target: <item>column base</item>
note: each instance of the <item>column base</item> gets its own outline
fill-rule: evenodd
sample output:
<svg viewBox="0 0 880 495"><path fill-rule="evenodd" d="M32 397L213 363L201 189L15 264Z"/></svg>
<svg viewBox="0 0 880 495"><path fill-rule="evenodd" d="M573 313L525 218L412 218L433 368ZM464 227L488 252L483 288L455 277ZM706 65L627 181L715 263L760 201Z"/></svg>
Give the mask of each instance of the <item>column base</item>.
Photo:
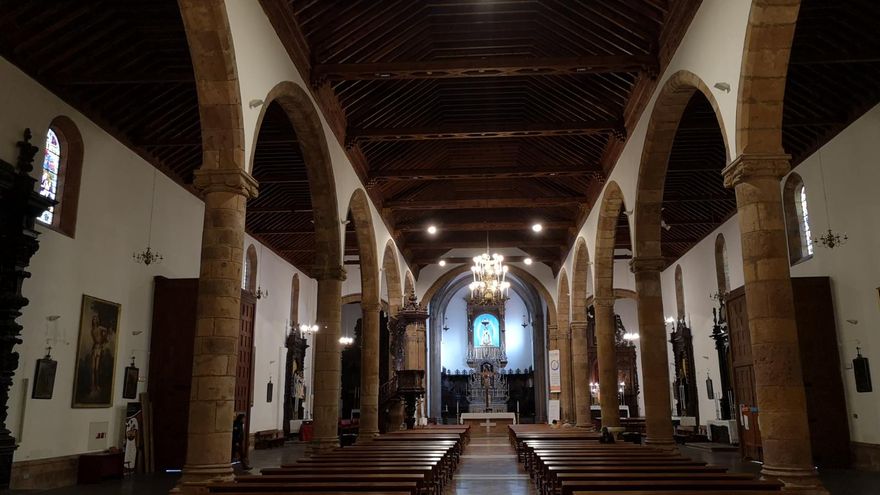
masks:
<svg viewBox="0 0 880 495"><path fill-rule="evenodd" d="M356 444L362 444L371 442L375 437L379 436L378 430L374 431L360 431L356 440Z"/></svg>
<svg viewBox="0 0 880 495"><path fill-rule="evenodd" d="M784 483L783 491L794 492L807 495L829 495L829 492L822 484L815 469L809 469L789 468L768 466L765 464L761 472L762 478L779 480Z"/></svg>
<svg viewBox="0 0 880 495"><path fill-rule="evenodd" d="M678 447L674 439L668 438L655 438L647 437L645 441L645 445L646 445L663 450L673 451L677 451Z"/></svg>
<svg viewBox="0 0 880 495"><path fill-rule="evenodd" d="M189 494L207 493L206 484L213 482L233 481L234 477L234 473L231 463L222 463L220 464L196 465L185 465L183 469L182 476L179 482L169 493Z"/></svg>
<svg viewBox="0 0 880 495"><path fill-rule="evenodd" d="M323 453L339 447L339 441L338 437L328 437L324 438L315 438L310 445L308 449L309 454L311 455Z"/></svg>
<svg viewBox="0 0 880 495"><path fill-rule="evenodd" d="M574 425L578 428L587 429L592 431L596 431L594 425L590 422L587 423L579 424Z"/></svg>

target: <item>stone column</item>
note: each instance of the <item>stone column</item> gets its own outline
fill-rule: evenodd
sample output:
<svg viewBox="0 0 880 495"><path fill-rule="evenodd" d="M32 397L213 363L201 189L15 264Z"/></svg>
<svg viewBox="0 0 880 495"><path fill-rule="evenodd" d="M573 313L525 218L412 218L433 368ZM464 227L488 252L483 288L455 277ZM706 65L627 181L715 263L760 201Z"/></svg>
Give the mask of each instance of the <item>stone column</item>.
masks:
<svg viewBox="0 0 880 495"><path fill-rule="evenodd" d="M597 352L599 380L599 388L602 423L602 427L616 427L620 426L619 413L618 380L615 340L614 307L614 298L603 299L597 298L594 301L596 325Z"/></svg>
<svg viewBox="0 0 880 495"><path fill-rule="evenodd" d="M766 477L779 479L786 484L786 489L799 489L811 493L827 493L819 480L813 464L795 317L780 186L780 179L790 170L789 155L743 154L723 170L725 187L735 188L741 237L746 300L764 459L762 474Z"/></svg>
<svg viewBox="0 0 880 495"><path fill-rule="evenodd" d="M576 424L579 427L591 427L588 359L587 326L587 321L573 321L571 325L572 337L572 368Z"/></svg>
<svg viewBox="0 0 880 495"><path fill-rule="evenodd" d="M246 200L257 194L257 185L253 178L241 169L200 169L195 172L194 186L201 192L205 206L197 305L197 320L194 344L186 461L180 483L201 482L232 479L231 454L232 430L240 322L240 304Z"/></svg>
<svg viewBox="0 0 880 495"><path fill-rule="evenodd" d="M671 416L670 388L666 331L661 288L661 270L667 265L662 257L651 258L639 257L631 260L630 267L635 276L636 290L638 297L638 315L640 339L640 347L647 435L645 443L664 448L675 449Z"/></svg>
<svg viewBox="0 0 880 495"><path fill-rule="evenodd" d="M557 325L548 323L547 328L548 337L547 340L547 350L558 350L558 329ZM549 396L550 400L556 400L560 401L560 420L561 418L561 392L550 392ZM548 391L550 386L551 377L553 373L552 368L553 364L548 358L547 364L549 373L548 378ZM550 419L548 414L548 421Z"/></svg>
<svg viewBox="0 0 880 495"><path fill-rule="evenodd" d="M341 331L341 298L342 282L345 278L345 271L341 265L328 268L316 268L314 275L317 279L317 323L320 328L315 337L314 372L314 397L313 401L314 437L311 447L311 452L322 452L339 446L338 431L339 407L341 384L341 350L339 342Z"/></svg>
<svg viewBox="0 0 880 495"><path fill-rule="evenodd" d="M361 389L359 435L358 441L368 440L379 434L378 421L379 385L379 350L380 334L379 330L381 305L377 303L362 303L362 323Z"/></svg>
<svg viewBox="0 0 880 495"><path fill-rule="evenodd" d="M574 423L574 412L571 380L572 376L571 335L570 324L566 321L559 324L557 331L557 343L560 353L560 383L561 387L560 402L560 415L563 423Z"/></svg>

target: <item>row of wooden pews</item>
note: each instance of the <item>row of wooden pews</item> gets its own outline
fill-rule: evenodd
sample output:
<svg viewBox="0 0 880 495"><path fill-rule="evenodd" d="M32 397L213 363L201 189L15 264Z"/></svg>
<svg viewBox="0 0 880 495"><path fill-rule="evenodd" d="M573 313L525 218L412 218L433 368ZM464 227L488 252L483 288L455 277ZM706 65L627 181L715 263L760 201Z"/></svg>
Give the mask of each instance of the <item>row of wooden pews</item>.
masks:
<svg viewBox="0 0 880 495"><path fill-rule="evenodd" d="M588 495L605 494L626 495L667 495L676 494L699 495L717 494L728 495L765 495L778 493L783 485L773 481L757 480L750 474L728 473L726 468L692 460L677 452L626 443L600 444L598 433L577 429L551 429L544 425L512 425L509 431L510 437L516 448L518 458L533 479L541 495Z"/></svg>
<svg viewBox="0 0 880 495"><path fill-rule="evenodd" d="M230 495L314 493L333 494L356 493L360 494L438 495L447 481L451 479L460 459L462 449L469 440L469 427L455 427L443 426L396 432L382 435L370 441L299 459L296 463L261 470L261 475L240 475L233 482L212 484L207 487L210 493Z"/></svg>

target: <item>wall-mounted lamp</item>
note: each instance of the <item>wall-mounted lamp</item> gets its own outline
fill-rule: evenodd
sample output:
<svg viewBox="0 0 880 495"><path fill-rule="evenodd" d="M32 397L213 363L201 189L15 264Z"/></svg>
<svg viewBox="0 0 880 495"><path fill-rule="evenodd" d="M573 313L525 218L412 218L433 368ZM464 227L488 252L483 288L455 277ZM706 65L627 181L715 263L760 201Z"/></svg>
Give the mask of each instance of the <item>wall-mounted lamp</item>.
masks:
<svg viewBox="0 0 880 495"><path fill-rule="evenodd" d="M731 88L730 84L726 82L718 82L713 85L715 88L728 93L730 92Z"/></svg>
<svg viewBox="0 0 880 495"><path fill-rule="evenodd" d="M253 109L261 106L264 104L264 100L260 99L251 99L248 104L249 108Z"/></svg>

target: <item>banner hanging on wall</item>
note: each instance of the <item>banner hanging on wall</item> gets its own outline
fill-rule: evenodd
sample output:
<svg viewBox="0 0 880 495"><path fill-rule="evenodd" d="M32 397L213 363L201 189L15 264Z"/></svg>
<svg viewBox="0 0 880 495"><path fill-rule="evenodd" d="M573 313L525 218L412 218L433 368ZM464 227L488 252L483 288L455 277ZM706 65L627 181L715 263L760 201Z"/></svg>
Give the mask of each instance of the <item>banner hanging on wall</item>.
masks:
<svg viewBox="0 0 880 495"><path fill-rule="evenodd" d="M549 359L549 366L550 370L549 383L551 393L561 393L560 360L560 353L558 349L548 351Z"/></svg>

